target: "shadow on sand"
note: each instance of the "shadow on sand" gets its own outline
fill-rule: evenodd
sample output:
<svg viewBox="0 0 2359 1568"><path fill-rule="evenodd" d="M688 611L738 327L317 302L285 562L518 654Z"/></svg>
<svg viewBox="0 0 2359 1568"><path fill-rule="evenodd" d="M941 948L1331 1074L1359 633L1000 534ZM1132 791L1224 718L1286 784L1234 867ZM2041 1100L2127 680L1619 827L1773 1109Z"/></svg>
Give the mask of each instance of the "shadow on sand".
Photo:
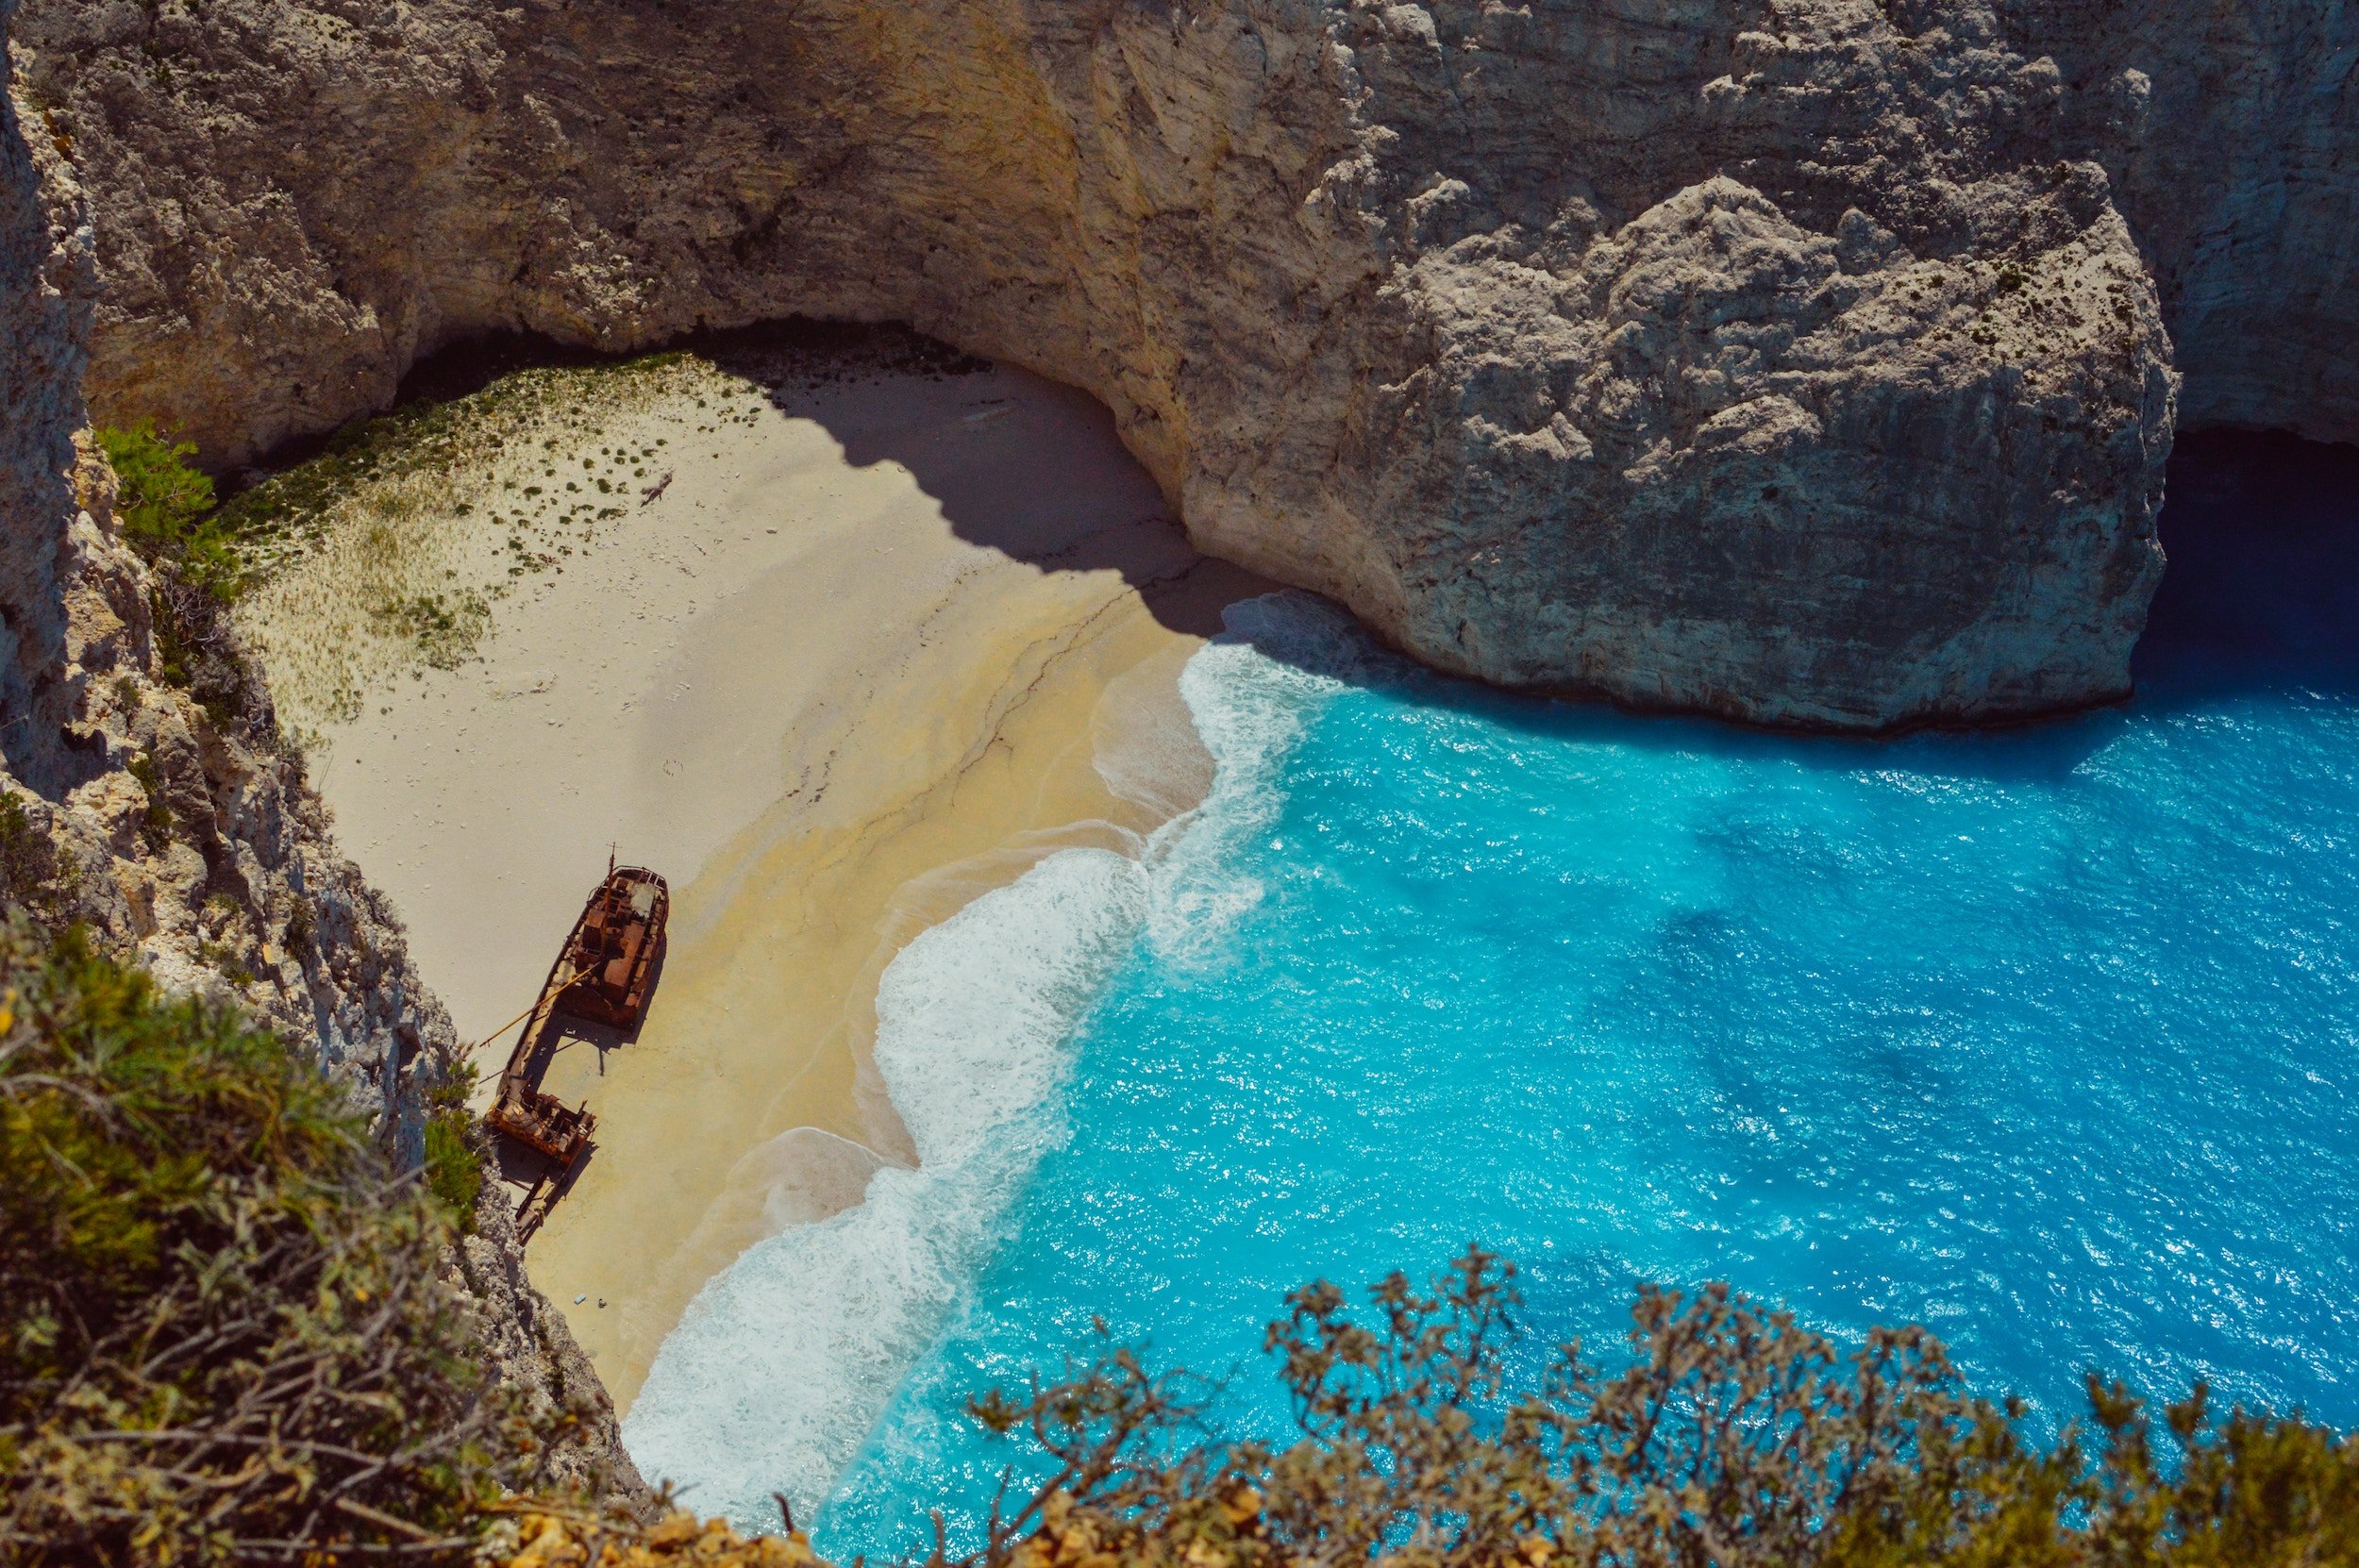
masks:
<svg viewBox="0 0 2359 1568"><path fill-rule="evenodd" d="M687 344L727 370L766 389L774 408L825 426L854 468L898 463L937 506L956 537L1046 573L1113 571L1139 594L1150 613L1170 629L1201 637L1219 633L1223 604L1279 585L1197 554L1157 484L1122 444L1111 411L1082 391L1033 378L1030 390L1056 404L1057 439L1043 442L1029 469L1012 475L1004 459L980 459L967 433L1012 414L1018 406L1000 368L897 325L866 326L792 321L698 338ZM866 417L855 400L828 396L830 386L882 375L972 384L963 418L954 424Z"/></svg>
<svg viewBox="0 0 2359 1568"><path fill-rule="evenodd" d="M1380 679L1402 699L1479 709L1496 722L1553 737L1734 755L1778 755L1834 769L1897 765L1971 776L2061 777L2142 715L2274 692L2359 696L2359 447L2320 444L2280 433L2200 432L2181 437L2170 462L2161 532L2170 561L2133 663L2137 692L2128 705L2014 726L1979 730L1931 730L1878 741L1782 735L1709 720L1626 713L1602 705L1516 696L1399 663ZM1196 555L1151 479L1120 449L1110 412L1080 391L1058 390L1106 435L1089 455L1046 449L1028 487L1012 493L1005 475L970 462L938 425L847 421L828 387L882 374L978 380L973 419L992 417L991 364L897 325L865 325L795 319L733 331L698 334L677 343L766 389L775 407L826 425L856 467L894 461L907 468L961 538L1046 572L1114 570L1141 592L1159 621L1195 636L1218 633L1227 602L1277 585ZM402 401L460 397L525 367L613 362L601 355L507 333L456 346L421 362L401 384ZM1073 507L1103 508L1109 492L1131 492L1122 521L1077 528Z"/></svg>
<svg viewBox="0 0 2359 1568"><path fill-rule="evenodd" d="M957 537L1046 572L1114 571L1142 594L1151 614L1174 630L1208 637L1221 630L1220 608L1231 599L1278 586L1196 554L1154 482L1121 444L1111 412L1085 392L1047 382L1066 427L1095 425L1100 440L1044 443L1037 467L1012 487L1004 466L977 462L959 430L932 423L863 417L854 399L829 395L854 382L888 375L975 384L970 421L990 421L995 407L1013 403L992 375L1000 368L896 324L857 325L793 318L745 328L691 335L668 348L696 353L764 390L778 410L823 425L855 468L898 462L937 504ZM398 403L446 401L474 393L510 374L547 366L581 368L618 363L630 357L602 355L521 333L501 333L452 346L418 363L400 383ZM276 469L313 454L325 442L314 438L272 455L264 466ZM1191 582L1209 571L1218 582Z"/></svg>

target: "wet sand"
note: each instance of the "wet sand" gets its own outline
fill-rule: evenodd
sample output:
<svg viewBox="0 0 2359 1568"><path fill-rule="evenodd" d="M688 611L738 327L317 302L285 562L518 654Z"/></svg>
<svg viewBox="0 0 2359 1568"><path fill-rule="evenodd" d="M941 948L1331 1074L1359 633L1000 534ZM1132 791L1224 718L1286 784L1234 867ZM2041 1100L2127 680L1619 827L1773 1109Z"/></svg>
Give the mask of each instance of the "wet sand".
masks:
<svg viewBox="0 0 2359 1568"><path fill-rule="evenodd" d="M313 769L345 847L403 914L420 969L472 1042L527 1006L610 850L665 873L675 892L669 950L651 1011L636 1038L606 1049L586 1038L561 1050L544 1086L598 1115L597 1150L527 1251L531 1277L563 1310L626 1410L664 1335L700 1286L757 1239L855 1203L876 1163L912 1156L869 1063L877 977L909 938L1068 843L1125 847L1201 793L1211 771L1177 695L1177 673L1229 604L1269 585L1191 552L1099 406L1071 390L1000 369L780 382L720 417L682 392L631 413L634 452L666 431L663 490L587 549L497 605L477 663L411 672L366 693L360 715L321 726ZM513 1031L478 1053L486 1097ZM576 439L612 445L611 424Z"/></svg>

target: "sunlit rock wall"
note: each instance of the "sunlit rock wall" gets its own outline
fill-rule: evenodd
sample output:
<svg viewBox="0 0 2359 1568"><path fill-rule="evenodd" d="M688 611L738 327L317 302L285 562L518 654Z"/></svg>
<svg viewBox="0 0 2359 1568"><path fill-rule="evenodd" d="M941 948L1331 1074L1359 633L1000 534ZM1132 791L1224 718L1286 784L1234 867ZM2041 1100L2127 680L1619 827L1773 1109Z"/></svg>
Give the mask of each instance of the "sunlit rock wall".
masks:
<svg viewBox="0 0 2359 1568"><path fill-rule="evenodd" d="M91 394L107 418L156 417L224 463L382 404L420 353L495 326L619 347L786 313L894 318L1082 385L1106 401L1202 546L1339 598L1419 658L1488 679L1779 723L1860 727L2019 714L2117 696L2162 559L2152 526L2174 411L2168 320L2190 339L2188 409L2334 436L2359 417L2349 368L2311 329L2351 320L2359 282L2339 261L2350 25L2340 8L2250 4L2233 25L2183 0L2030 6L1948 0L1566 0L1380 5L1314 0L27 0L24 74L95 201L99 304Z"/></svg>

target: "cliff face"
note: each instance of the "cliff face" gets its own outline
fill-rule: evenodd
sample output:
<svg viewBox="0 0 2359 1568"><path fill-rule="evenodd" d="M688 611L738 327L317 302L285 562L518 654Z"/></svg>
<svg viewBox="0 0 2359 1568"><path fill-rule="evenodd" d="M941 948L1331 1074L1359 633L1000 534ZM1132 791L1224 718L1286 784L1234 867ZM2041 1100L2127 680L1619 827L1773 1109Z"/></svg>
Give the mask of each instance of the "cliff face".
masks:
<svg viewBox="0 0 2359 1568"><path fill-rule="evenodd" d="M2359 442L2359 8L2290 0L2220 7L2165 0L2010 0L2006 25L2021 52L2051 55L2071 90L2066 101L2069 132L2098 150L2143 253L2151 263L2184 382L2179 406L2183 425L2286 428L2319 441Z"/></svg>
<svg viewBox="0 0 2359 1568"><path fill-rule="evenodd" d="M2352 16L2282 0L2220 12L2182 0L1540 0L1381 4L1338 0L531 0L501 8L475 0L27 0L22 75L95 199L102 296L90 390L106 418L156 417L224 463L381 404L422 351L489 327L521 327L614 347L786 313L893 318L1084 386L1108 403L1205 548L1341 598L1415 655L1479 676L1776 722L1857 726L2018 713L2117 695L2161 560L2151 524L2172 422L2171 323L2200 416L2359 435L2359 384L2332 330L2359 319L2359 269L2350 267Z"/></svg>
<svg viewBox="0 0 2359 1568"><path fill-rule="evenodd" d="M92 237L78 190L37 126L28 143L12 101L0 101L0 517L9 525L0 532L0 754L9 774L37 779L52 792L105 764L64 727L74 700L64 599L81 542L66 525L75 515L75 434L85 422L81 389L95 280ZM0 50L5 50L13 0L0 0Z"/></svg>
<svg viewBox="0 0 2359 1568"><path fill-rule="evenodd" d="M7 711L0 789L0 894L48 927L80 921L176 990L233 999L294 1040L314 1042L322 1068L348 1088L395 1158L415 1166L424 1142L417 1064L453 1051L451 1025L410 965L397 920L332 843L326 810L280 743L258 682L242 704L204 706L159 679L154 578L120 541L114 476L91 442L81 387L95 284L88 211L42 112L11 97L0 100L0 615L15 644L0 665ZM536 1400L582 1413L585 1437L554 1464L557 1475L634 1493L641 1484L622 1454L606 1397L557 1313L523 1282L520 1251L507 1212L487 1202L482 1225L454 1260L481 1305L485 1337L503 1373ZM5 50L14 0L0 0L0 50ZM211 656L240 659L226 641Z"/></svg>

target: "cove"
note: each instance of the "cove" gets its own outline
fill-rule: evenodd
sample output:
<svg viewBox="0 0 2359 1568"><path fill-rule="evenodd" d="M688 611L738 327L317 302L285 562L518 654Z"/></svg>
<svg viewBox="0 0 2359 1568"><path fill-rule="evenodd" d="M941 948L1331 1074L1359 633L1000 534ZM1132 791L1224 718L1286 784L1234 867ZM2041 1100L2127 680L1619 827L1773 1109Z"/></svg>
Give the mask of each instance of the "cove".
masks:
<svg viewBox="0 0 2359 1568"><path fill-rule="evenodd" d="M862 1207L761 1243L705 1293L665 1346L626 1431L642 1467L692 1486L691 1506L766 1525L782 1486L832 1558L924 1548L936 1505L961 1534L1021 1449L986 1440L962 1411L968 1395L1087 1347L1094 1317L1163 1364L1230 1374L1219 1414L1235 1433L1289 1429L1257 1350L1284 1289L1319 1276L1357 1288L1394 1267L1425 1276L1472 1240L1520 1260L1533 1346L1577 1338L1610 1355L1635 1282L1727 1279L1841 1337L1898 1320L1931 1326L1980 1392L2023 1393L2043 1428L2080 1413L2082 1375L2098 1368L2166 1398L2203 1376L2223 1397L2359 1423L2345 1357L2359 1334L2359 1165L2351 1155L2359 1077L2359 524L2351 456L2274 440L2191 442L2175 461L2164 538L2174 558L2128 706L2019 730L1865 742L1788 738L1503 696L1415 671L1316 600L1282 594L1231 609L1230 632L1190 662L1181 690L1219 769L1211 797L1129 859L1096 850L1059 856L910 944L879 993L878 1061L925 1163L878 1175Z"/></svg>

